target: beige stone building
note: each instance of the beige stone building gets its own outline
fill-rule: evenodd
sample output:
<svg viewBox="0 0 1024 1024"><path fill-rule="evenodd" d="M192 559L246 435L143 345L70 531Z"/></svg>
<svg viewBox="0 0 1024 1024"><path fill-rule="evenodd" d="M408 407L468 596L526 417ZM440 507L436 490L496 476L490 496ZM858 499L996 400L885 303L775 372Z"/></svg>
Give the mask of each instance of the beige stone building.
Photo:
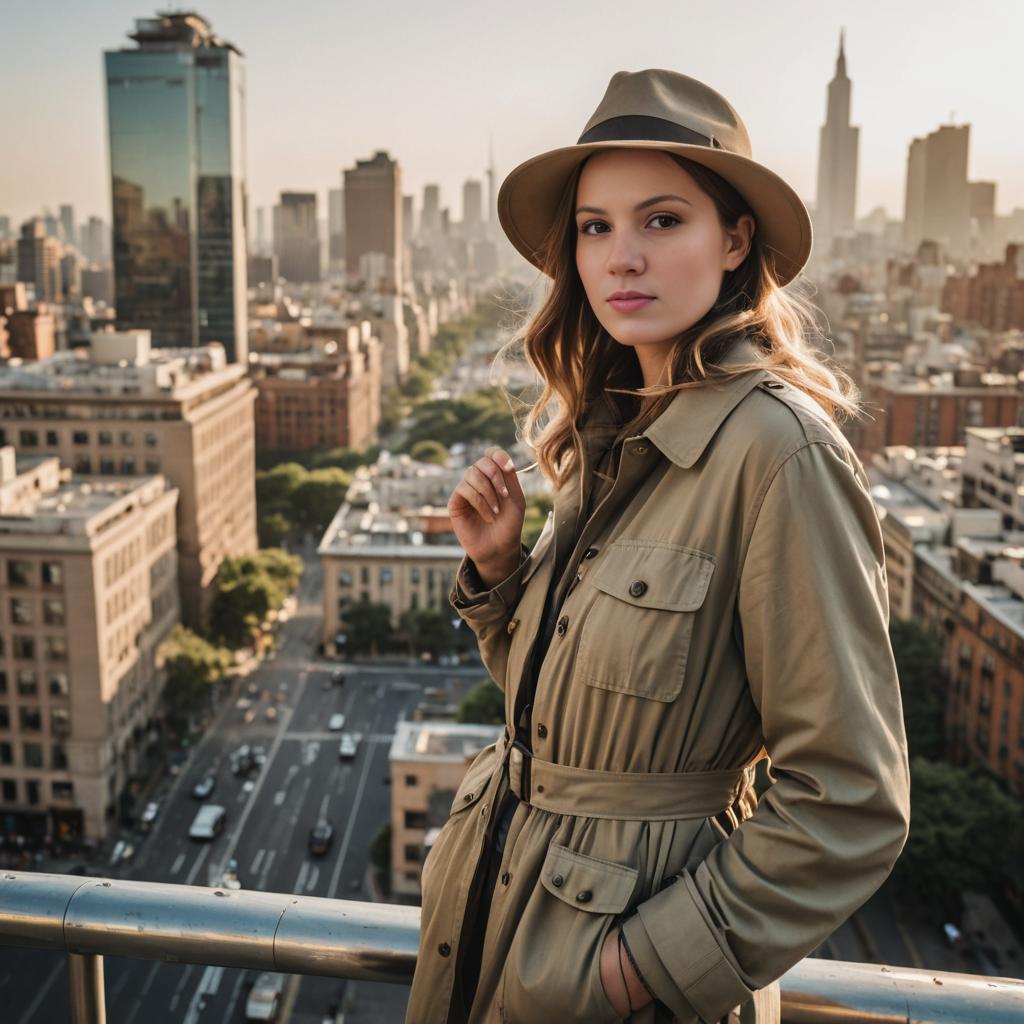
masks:
<svg viewBox="0 0 1024 1024"><path fill-rule="evenodd" d="M445 722L421 722L401 721L398 725L390 750L392 845L391 869L393 893L413 897L420 893L420 872L424 854L438 828L447 819L455 792L472 760L480 750L496 740L502 731L502 726Z"/></svg>
<svg viewBox="0 0 1024 1024"><path fill-rule="evenodd" d="M255 491L254 412L255 390L242 365L228 363L223 347L217 344L186 350L151 349L148 331L95 333L90 352L62 352L33 364L0 367L0 444L14 444L20 455L58 455L62 465L79 474L136 476L162 473L178 491L178 573L184 621L193 626L202 625L212 599L211 585L223 558L257 550Z"/></svg>
<svg viewBox="0 0 1024 1024"><path fill-rule="evenodd" d="M404 611L425 608L448 609L448 595L464 553L451 534L427 534L415 516L353 508L346 502L328 528L318 550L323 568L324 588L323 639L325 654L337 653L340 637L346 633L345 611L352 602L367 601L389 605L393 626Z"/></svg>
<svg viewBox="0 0 1024 1024"><path fill-rule="evenodd" d="M161 476L75 478L52 457L15 458L13 447L0 447L0 830L41 838L48 836L100 839L153 741L163 675L155 666L156 649L180 618L175 547L175 509L179 493Z"/></svg>

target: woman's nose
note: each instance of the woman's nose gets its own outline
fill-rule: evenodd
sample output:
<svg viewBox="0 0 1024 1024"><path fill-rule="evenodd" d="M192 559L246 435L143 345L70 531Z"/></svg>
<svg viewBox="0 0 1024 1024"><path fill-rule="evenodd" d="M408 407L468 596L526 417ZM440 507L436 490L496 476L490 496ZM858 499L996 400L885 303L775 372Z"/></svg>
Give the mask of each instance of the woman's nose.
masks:
<svg viewBox="0 0 1024 1024"><path fill-rule="evenodd" d="M636 240L624 232L619 232L613 241L608 259L608 271L613 274L621 274L628 271L639 272L644 269L644 259L641 249Z"/></svg>

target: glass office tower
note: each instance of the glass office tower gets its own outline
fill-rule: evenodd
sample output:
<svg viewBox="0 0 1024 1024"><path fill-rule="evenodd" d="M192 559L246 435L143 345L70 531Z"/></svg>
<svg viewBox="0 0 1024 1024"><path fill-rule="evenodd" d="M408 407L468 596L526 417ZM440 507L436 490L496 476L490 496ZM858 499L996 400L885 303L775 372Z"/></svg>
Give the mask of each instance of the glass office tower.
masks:
<svg viewBox="0 0 1024 1024"><path fill-rule="evenodd" d="M197 14L166 14L138 20L131 36L138 48L105 52L112 189L115 296L118 328L149 328L154 345L191 347L219 340L232 361L247 361L246 296L246 207L244 70L239 50L212 34L209 24Z"/></svg>

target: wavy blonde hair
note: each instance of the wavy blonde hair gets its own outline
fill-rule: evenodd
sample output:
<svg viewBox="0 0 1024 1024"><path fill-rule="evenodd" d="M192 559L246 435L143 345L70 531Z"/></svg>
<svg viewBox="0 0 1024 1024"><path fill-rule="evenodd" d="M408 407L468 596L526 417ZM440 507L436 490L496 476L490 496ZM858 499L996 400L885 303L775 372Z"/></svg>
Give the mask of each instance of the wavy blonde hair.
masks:
<svg viewBox="0 0 1024 1024"><path fill-rule="evenodd" d="M836 422L861 414L860 391L849 376L812 347L810 338L824 338L817 325L816 308L806 297L778 286L774 251L760 242L756 230L747 257L734 271L726 272L716 303L699 321L681 333L666 362L667 383L643 388L639 363L632 347L618 343L602 326L590 306L577 270L575 210L578 183L585 161L572 174L542 248L544 273L553 280L539 310L527 317L495 357L498 366L519 350L541 379L543 389L535 402L519 407L519 436L534 452L540 470L559 489L582 463L581 422L589 404L598 398L611 404L616 419L633 435L665 410L677 390L701 386L764 367L815 399ZM668 153L713 201L723 227L735 228L741 215L754 213L741 195L716 173L685 158ZM716 363L738 335L747 335L761 351L764 361L736 363L724 368Z"/></svg>

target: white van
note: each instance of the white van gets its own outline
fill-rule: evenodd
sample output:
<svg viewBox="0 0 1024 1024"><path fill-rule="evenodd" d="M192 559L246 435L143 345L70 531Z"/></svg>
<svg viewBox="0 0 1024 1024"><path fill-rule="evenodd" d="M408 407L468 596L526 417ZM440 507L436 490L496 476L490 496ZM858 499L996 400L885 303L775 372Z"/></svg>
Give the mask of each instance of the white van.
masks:
<svg viewBox="0 0 1024 1024"><path fill-rule="evenodd" d="M286 976L282 974L264 972L259 974L249 994L245 1008L246 1022L276 1021L279 1011L286 980Z"/></svg>
<svg viewBox="0 0 1024 1024"><path fill-rule="evenodd" d="M223 806L210 804L205 804L196 814L189 831L190 838L198 840L212 840L217 836L223 827L227 812Z"/></svg>

